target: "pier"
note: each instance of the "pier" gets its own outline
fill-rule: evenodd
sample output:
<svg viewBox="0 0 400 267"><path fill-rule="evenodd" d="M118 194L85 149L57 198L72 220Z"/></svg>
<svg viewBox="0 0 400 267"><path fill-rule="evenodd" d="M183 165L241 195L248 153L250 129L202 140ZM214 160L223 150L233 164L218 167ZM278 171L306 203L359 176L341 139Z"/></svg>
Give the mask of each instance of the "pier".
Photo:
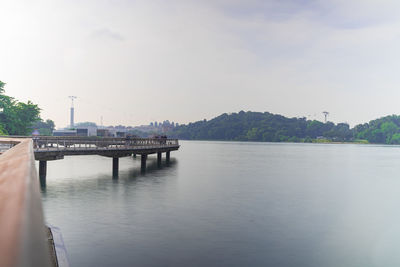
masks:
<svg viewBox="0 0 400 267"><path fill-rule="evenodd" d="M141 169L144 173L146 169L146 162L149 154L157 154L157 162L161 166L163 152L167 163L170 161L170 152L180 148L178 139L154 138L110 138L88 137L33 137L33 147L35 158L39 163L39 176L43 184L45 182L47 171L47 161L58 160L62 159L66 156L79 155L98 155L112 158L112 172L114 177L118 177L119 163L119 158L123 157L140 155L141 161Z"/></svg>

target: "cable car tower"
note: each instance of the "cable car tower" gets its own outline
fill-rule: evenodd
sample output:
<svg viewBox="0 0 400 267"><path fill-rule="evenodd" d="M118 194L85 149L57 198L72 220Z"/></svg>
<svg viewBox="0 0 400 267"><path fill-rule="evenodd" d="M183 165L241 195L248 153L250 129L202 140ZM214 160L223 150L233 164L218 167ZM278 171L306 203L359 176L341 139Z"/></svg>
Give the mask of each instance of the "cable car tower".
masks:
<svg viewBox="0 0 400 267"><path fill-rule="evenodd" d="M327 118L329 114L329 112L325 111L321 112L324 114L325 120L325 124L327 122Z"/></svg>

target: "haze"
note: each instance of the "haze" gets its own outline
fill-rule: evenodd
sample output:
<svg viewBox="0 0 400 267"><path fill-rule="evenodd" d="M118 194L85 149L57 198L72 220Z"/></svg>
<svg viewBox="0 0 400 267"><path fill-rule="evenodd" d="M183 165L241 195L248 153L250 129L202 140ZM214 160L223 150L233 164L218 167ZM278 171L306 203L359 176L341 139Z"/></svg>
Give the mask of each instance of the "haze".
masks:
<svg viewBox="0 0 400 267"><path fill-rule="evenodd" d="M78 96L75 105L75 121L93 121L99 124L101 115L105 125L137 125L166 120L182 123L211 118L225 112L236 112L242 110L267 111L291 117L307 116L311 119L323 120L322 111L330 111L329 120L336 122L362 123L381 116L400 113L399 66L400 2L396 1L211 1L41 1L2 0L0 4L0 80L7 82L6 93L22 101L30 100L42 107L42 118L53 119L59 128L69 123L69 94Z"/></svg>

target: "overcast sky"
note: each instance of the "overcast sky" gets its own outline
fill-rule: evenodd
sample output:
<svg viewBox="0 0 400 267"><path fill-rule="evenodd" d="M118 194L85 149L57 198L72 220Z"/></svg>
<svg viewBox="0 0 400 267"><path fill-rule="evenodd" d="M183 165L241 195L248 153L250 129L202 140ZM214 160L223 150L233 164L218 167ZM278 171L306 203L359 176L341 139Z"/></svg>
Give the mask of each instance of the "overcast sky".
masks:
<svg viewBox="0 0 400 267"><path fill-rule="evenodd" d="M368 0L319 1L249 0L204 1L64 0L0 0L0 80L7 83L6 93L22 101L30 100L42 107L42 117L53 119L59 128L69 124L70 95L79 96L75 103L75 121L93 121L99 124L102 115L104 125L137 125L166 120L182 123L212 118L225 112L252 111L267 111L291 117L307 116L311 119L323 120L322 111L329 111L332 122L362 123L381 116L400 113L400 1Z"/></svg>

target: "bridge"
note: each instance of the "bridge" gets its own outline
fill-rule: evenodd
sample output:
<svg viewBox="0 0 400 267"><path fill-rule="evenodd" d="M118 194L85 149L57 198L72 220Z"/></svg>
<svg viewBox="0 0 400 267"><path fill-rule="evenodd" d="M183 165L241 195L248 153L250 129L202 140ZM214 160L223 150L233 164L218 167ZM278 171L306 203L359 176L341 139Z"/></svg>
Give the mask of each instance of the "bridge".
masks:
<svg viewBox="0 0 400 267"><path fill-rule="evenodd" d="M160 166L162 153L166 153L166 161L169 162L170 152L179 149L179 143L177 139L109 138L85 137L40 137L0 137L0 263L1 267L24 266L62 267L68 265L65 252L60 244L59 236L53 227L49 228L45 226L39 186L39 181L34 161L39 161L41 180L46 176L46 166L48 160L58 160L71 155L99 155L113 158L113 175L118 175L118 158L133 155L141 155L141 167L143 172L146 167L146 159L149 154L157 154L158 163Z"/></svg>
<svg viewBox="0 0 400 267"><path fill-rule="evenodd" d="M119 162L120 157L141 155L141 170L146 171L146 161L149 154L157 154L157 162L161 166L162 157L162 153L166 153L166 162L170 162L170 152L180 148L178 139L154 138L111 138L89 137L44 137L42 136L33 138L33 146L35 158L39 162L39 176L43 184L45 181L47 170L47 161L63 159L64 156L81 155L98 155L113 158L112 168L114 177L118 176Z"/></svg>

